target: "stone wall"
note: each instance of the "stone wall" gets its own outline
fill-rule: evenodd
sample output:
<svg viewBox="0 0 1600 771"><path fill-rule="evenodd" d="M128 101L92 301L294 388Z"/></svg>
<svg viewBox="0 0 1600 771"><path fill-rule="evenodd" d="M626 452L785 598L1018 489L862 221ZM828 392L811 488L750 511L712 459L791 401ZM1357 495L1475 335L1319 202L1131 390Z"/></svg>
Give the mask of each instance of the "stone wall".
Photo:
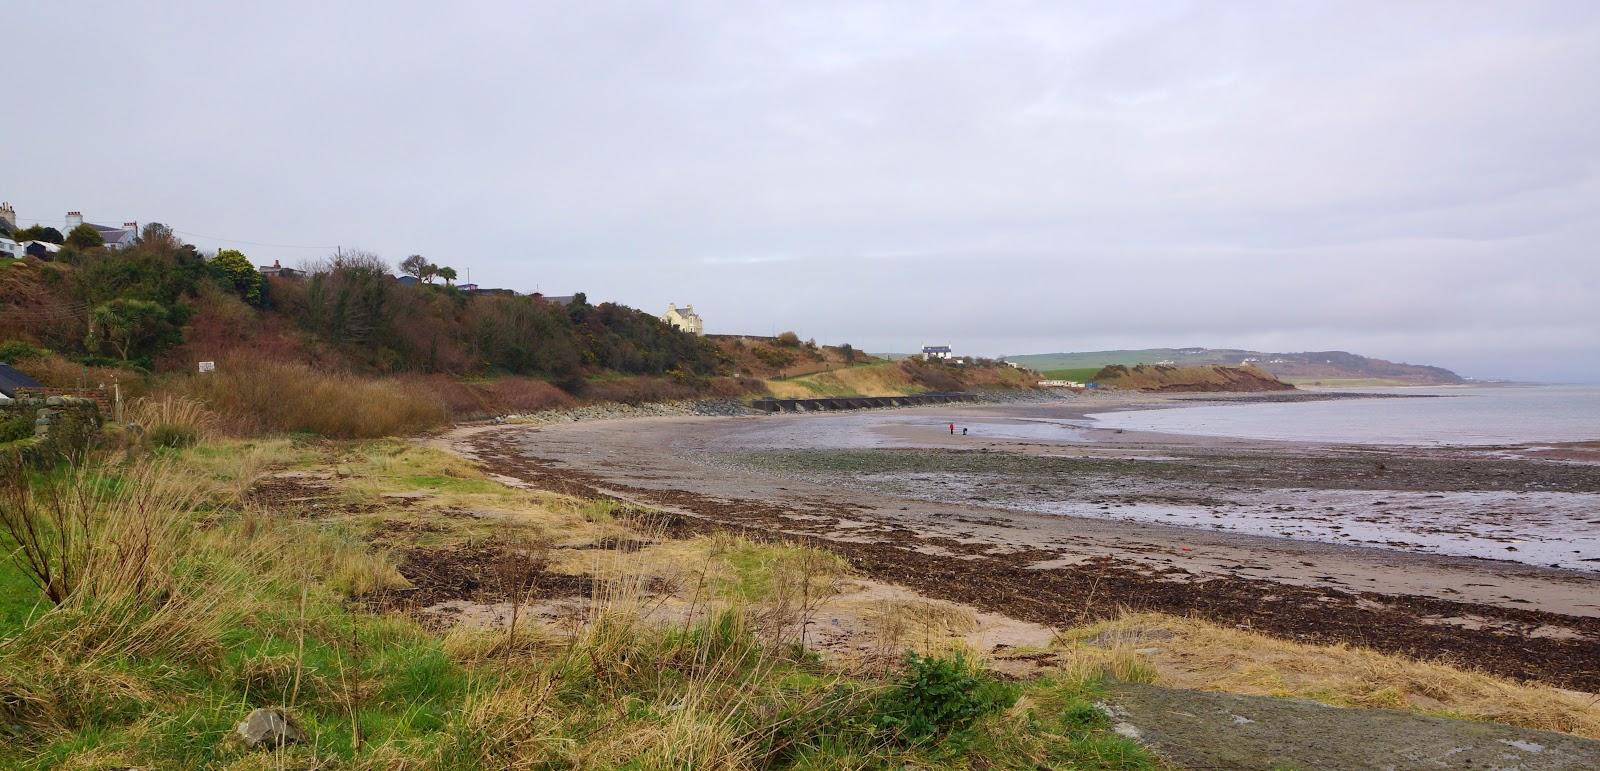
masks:
<svg viewBox="0 0 1600 771"><path fill-rule="evenodd" d="M53 396L83 398L93 401L98 407L101 415L111 415L113 410L111 392L110 388L66 388L44 387L22 387L17 389L18 398L25 397L47 398Z"/></svg>
<svg viewBox="0 0 1600 771"><path fill-rule="evenodd" d="M95 399L58 395L45 396L20 394L18 398L0 404L0 424L20 420L32 422L32 435L0 444L0 461L19 459L27 466L49 466L64 460L77 460L97 439L102 421L102 409Z"/></svg>

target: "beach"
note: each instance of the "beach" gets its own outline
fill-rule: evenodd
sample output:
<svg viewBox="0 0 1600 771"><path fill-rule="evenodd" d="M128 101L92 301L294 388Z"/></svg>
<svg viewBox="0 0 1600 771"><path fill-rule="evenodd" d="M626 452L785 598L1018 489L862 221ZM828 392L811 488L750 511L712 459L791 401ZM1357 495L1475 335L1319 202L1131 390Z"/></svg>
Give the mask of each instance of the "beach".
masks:
<svg viewBox="0 0 1600 771"><path fill-rule="evenodd" d="M1256 399L1343 399L1341 394L1161 395L1122 393L1068 399L818 414L728 417L673 416L463 427L442 440L508 480L562 491L615 497L663 511L661 527L687 532L726 530L815 541L843 554L870 576L1037 624L1064 625L1133 608L1197 616L1294 639L1351 643L1591 691L1600 687L1600 582L1591 532L1600 475L1589 463L1540 459L1547 447L1408 447L1292 442L1095 428L1091 413ZM967 436L947 432L949 422L970 429Z"/></svg>

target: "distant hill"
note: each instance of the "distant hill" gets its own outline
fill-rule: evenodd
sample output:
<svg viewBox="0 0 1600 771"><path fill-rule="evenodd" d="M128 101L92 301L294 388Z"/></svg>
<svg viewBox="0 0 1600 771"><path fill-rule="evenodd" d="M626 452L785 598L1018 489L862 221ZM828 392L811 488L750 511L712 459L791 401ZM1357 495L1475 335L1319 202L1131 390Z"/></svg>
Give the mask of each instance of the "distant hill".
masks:
<svg viewBox="0 0 1600 771"><path fill-rule="evenodd" d="M1047 373L1063 370L1097 369L1110 365L1166 364L1175 366L1230 365L1252 364L1287 382L1304 384L1325 383L1329 385L1372 385L1393 384L1416 385L1444 385L1461 383L1465 380L1452 371L1440 367L1399 363L1367 357L1343 351L1276 353L1237 349L1182 348L1137 349L1007 356L1007 360Z"/></svg>
<svg viewBox="0 0 1600 771"><path fill-rule="evenodd" d="M1090 379L1098 385L1147 391L1170 392L1247 392L1293 390L1294 386L1277 379L1255 367L1212 365L1195 366L1133 365L1112 364L1103 368Z"/></svg>

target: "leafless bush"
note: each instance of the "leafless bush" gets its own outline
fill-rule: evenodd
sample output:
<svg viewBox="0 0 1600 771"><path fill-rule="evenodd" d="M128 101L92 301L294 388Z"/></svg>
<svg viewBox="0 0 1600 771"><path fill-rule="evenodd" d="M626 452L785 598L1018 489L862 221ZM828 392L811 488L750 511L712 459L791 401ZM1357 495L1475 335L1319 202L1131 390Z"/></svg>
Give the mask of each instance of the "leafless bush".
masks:
<svg viewBox="0 0 1600 771"><path fill-rule="evenodd" d="M93 597L145 597L159 592L197 499L193 487L185 485L180 477L154 465L143 465L117 475L102 469L73 469L63 477L31 484L19 467L5 470L0 481L0 527L16 545L12 558L53 604L60 605L78 593Z"/></svg>
<svg viewBox="0 0 1600 771"><path fill-rule="evenodd" d="M434 428L449 422L445 404L424 383L396 378L372 378L319 371L300 364L230 361L220 363L216 372L188 377L176 386L180 392L197 399L232 422L235 429L244 432L290 432L305 431L336 438L367 438L404 434Z"/></svg>
<svg viewBox="0 0 1600 771"><path fill-rule="evenodd" d="M511 615L505 639L505 654L508 658L514 649L520 613L523 606L532 601L539 577L544 571L548 561L544 545L508 532L507 537L503 538L504 544L492 567L491 579L505 601L511 605Z"/></svg>

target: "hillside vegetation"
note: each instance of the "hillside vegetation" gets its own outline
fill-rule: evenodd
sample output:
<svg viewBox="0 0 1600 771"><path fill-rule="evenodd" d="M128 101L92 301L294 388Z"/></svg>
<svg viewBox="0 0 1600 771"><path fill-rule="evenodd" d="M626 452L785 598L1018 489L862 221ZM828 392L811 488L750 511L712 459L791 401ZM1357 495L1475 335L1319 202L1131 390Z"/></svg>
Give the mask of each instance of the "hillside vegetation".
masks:
<svg viewBox="0 0 1600 771"><path fill-rule="evenodd" d="M1158 348L1151 349L1020 355L1009 359L1041 371L1100 368L1107 366L1169 363L1174 366L1239 365L1248 363L1281 379L1292 382L1322 381L1328 384L1446 385L1465 382L1457 373L1440 367L1399 363L1367 357L1343 351L1276 353L1235 349L1182 348Z"/></svg>
<svg viewBox="0 0 1600 771"><path fill-rule="evenodd" d="M706 338L720 353L731 369L739 374L761 378L795 377L876 362L880 360L856 350L849 344L834 346L820 345L814 340L802 341L796 333L790 331L771 337L727 335L713 335Z"/></svg>
<svg viewBox="0 0 1600 771"><path fill-rule="evenodd" d="M810 398L840 396L900 396L935 391L954 391L992 389L1029 389L1035 387L1038 378L1021 370L992 362L980 362L962 365L916 359L904 359L896 362L881 362L788 379L767 379L765 384L768 391L779 398Z"/></svg>
<svg viewBox="0 0 1600 771"><path fill-rule="evenodd" d="M730 378L734 363L705 339L673 329L654 316L614 303L591 304L582 293L560 305L536 296L469 293L447 283L397 282L384 262L371 255L347 252L316 264L301 278L264 277L239 251L203 255L161 225L149 225L133 247L115 251L100 247L64 247L54 261L0 259L0 361L9 362L49 386L69 388L116 384L130 398L157 391L197 398L237 433L306 431L337 437L372 437L439 426L451 419L524 412L589 402L741 397L761 390L759 380ZM215 373L195 374L199 361L216 362ZM454 275L429 264L424 275Z"/></svg>
<svg viewBox="0 0 1600 771"><path fill-rule="evenodd" d="M1155 392L1245 392L1293 390L1294 386L1277 379L1270 374L1254 367L1198 366L1178 367L1162 365L1138 365L1131 367L1120 365L1111 365L1103 368L1093 376L1092 381L1101 386Z"/></svg>
<svg viewBox="0 0 1600 771"><path fill-rule="evenodd" d="M71 357L83 357L147 371L188 371L197 360L236 358L310 363L322 368L371 374L442 373L457 375L515 374L573 381L596 372L704 377L721 373L724 364L713 347L696 337L673 329L654 316L612 303L591 304L582 293L563 305L532 296L468 293L446 284L397 282L382 259L362 253L345 253L320 262L304 278L263 278L243 254L226 250L208 258L153 224L135 246L123 250L63 249L55 262L18 261L0 274L0 338L33 343Z"/></svg>

